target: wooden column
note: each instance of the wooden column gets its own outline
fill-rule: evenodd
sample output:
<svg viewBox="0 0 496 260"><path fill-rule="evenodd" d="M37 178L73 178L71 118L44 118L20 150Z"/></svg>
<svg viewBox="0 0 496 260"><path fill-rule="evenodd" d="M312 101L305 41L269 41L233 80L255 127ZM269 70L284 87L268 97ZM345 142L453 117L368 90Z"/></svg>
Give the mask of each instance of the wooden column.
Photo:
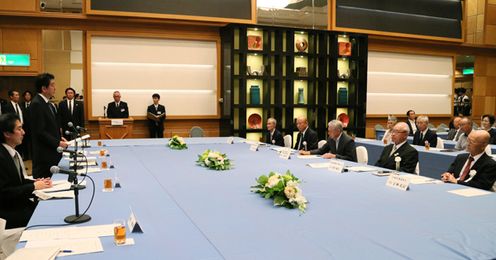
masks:
<svg viewBox="0 0 496 260"><path fill-rule="evenodd" d="M496 78L496 57L480 56L476 56L474 64L473 96L472 107L472 116L474 120L478 120L482 114L496 114L496 84L495 86Z"/></svg>

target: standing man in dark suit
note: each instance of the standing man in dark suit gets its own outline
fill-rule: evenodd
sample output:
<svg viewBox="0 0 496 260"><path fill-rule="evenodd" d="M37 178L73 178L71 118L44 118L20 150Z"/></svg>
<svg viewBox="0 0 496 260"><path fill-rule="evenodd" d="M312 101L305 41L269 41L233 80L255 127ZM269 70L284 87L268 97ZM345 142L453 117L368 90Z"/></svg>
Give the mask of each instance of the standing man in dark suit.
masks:
<svg viewBox="0 0 496 260"><path fill-rule="evenodd" d="M427 141L429 143L430 147L436 147L437 145L437 134L433 131L428 128L428 126L429 120L427 116L419 116L417 119L417 124L418 130L415 132L413 141L413 145L425 146Z"/></svg>
<svg viewBox="0 0 496 260"><path fill-rule="evenodd" d="M328 123L328 133L329 137L325 145L318 149L314 149L310 151L300 151L299 153L303 155L317 154L322 155L322 158L329 159L336 158L350 161L357 162L356 149L355 143L353 139L343 132L343 124L338 120L333 120Z"/></svg>
<svg viewBox="0 0 496 260"><path fill-rule="evenodd" d="M414 110L408 110L406 114L407 116L407 120L406 122L409 128L409 135L412 136L414 135L417 130L417 128L416 115Z"/></svg>
<svg viewBox="0 0 496 260"><path fill-rule="evenodd" d="M19 103L20 95L18 91L14 90L10 90L8 91L9 101L5 102L2 110L4 114L11 113L15 114L20 118L21 124L24 124L25 112L25 111ZM16 147L16 149L21 155L23 159L25 156L25 144L23 143Z"/></svg>
<svg viewBox="0 0 496 260"><path fill-rule="evenodd" d="M298 117L296 121L297 127L299 131L296 142L294 148L296 150L303 150L307 151L311 150L319 148L318 147L318 137L317 133L313 130L309 128L308 123L308 121L306 117Z"/></svg>
<svg viewBox="0 0 496 260"><path fill-rule="evenodd" d="M107 110L107 117L110 118L128 118L129 116L129 112L128 107L126 102L122 101L121 100L121 95L119 91L115 91L113 94L114 102L110 102L108 105Z"/></svg>
<svg viewBox="0 0 496 260"><path fill-rule="evenodd" d="M407 124L403 122L398 122L394 127L392 133L392 143L384 147L383 151L375 165L376 166L394 170L396 170L397 161L399 161L399 171L404 172L410 173L414 173L418 162L418 151L410 145L408 144L407 139L409 131L409 128Z"/></svg>
<svg viewBox="0 0 496 260"><path fill-rule="evenodd" d="M64 137L68 140L72 139L72 135L66 135L66 131L73 132L76 126L84 127L84 106L82 102L75 100L75 90L69 87L65 90L66 100L61 101L59 104L59 116L60 122L63 132ZM69 127L68 123L72 121L73 127Z"/></svg>
<svg viewBox="0 0 496 260"><path fill-rule="evenodd" d="M24 178L25 172L24 165L19 153L15 149L16 146L21 144L24 134L19 116L11 113L0 115L0 210L0 217L6 220L6 228L12 228L23 227L27 225L32 214L36 206L35 202L31 201L32 191L51 187L52 183L50 179L38 179L34 181Z"/></svg>
<svg viewBox="0 0 496 260"><path fill-rule="evenodd" d="M467 150L470 153L459 154L451 165L447 172L443 173L441 177L444 182L455 183L485 190L491 190L496 180L496 161L485 153L485 149L488 144L491 135L486 131L482 130L472 130L468 137Z"/></svg>
<svg viewBox="0 0 496 260"><path fill-rule="evenodd" d="M147 110L147 114L149 125L150 137L153 138L163 138L164 124L165 119L166 117L166 113L165 108L163 105L159 104L160 98L160 94L156 93L152 95L153 103L152 105L148 106Z"/></svg>
<svg viewBox="0 0 496 260"><path fill-rule="evenodd" d="M24 111L25 113L23 114L24 118L23 127L25 134L23 139L24 153L24 157L22 157L26 160L31 160L32 158L32 145L31 128L30 111L30 107L32 100L33 95L31 91L28 90L23 93L23 96L24 102L21 103L21 107Z"/></svg>
<svg viewBox="0 0 496 260"><path fill-rule="evenodd" d="M30 106L31 118L33 149L33 178L51 177L50 167L54 165L58 165L62 155L56 151L58 147L67 148L68 144L66 139L61 136L59 122L56 109L50 100L54 95L56 89L54 76L48 73L44 73L37 76L36 81L36 88L38 93L34 98Z"/></svg>
<svg viewBox="0 0 496 260"><path fill-rule="evenodd" d="M282 135L280 131L278 131L276 127L277 123L276 119L272 118L268 118L266 126L267 126L267 131L265 139L266 144L270 144L284 147L284 140Z"/></svg>

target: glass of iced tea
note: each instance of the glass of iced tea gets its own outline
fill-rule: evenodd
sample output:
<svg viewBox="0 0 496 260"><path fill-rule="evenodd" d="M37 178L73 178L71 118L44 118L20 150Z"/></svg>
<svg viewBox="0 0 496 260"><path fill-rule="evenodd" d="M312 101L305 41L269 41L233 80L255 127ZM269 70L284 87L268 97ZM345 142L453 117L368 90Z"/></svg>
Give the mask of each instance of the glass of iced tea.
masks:
<svg viewBox="0 0 496 260"><path fill-rule="evenodd" d="M105 149L101 149L99 153L101 157L102 155L102 157L105 156Z"/></svg>
<svg viewBox="0 0 496 260"><path fill-rule="evenodd" d="M108 178L104 179L104 191L113 191L113 183L111 178Z"/></svg>
<svg viewBox="0 0 496 260"><path fill-rule="evenodd" d="M114 220L114 240L115 244L120 245L125 244L126 242L126 228L125 221L121 219L117 219L119 220Z"/></svg>
<svg viewBox="0 0 496 260"><path fill-rule="evenodd" d="M102 160L101 163L101 168L103 169L107 169L108 167L108 165L107 160Z"/></svg>
<svg viewBox="0 0 496 260"><path fill-rule="evenodd" d="M102 141L98 141L97 144L98 146L102 146Z"/></svg>

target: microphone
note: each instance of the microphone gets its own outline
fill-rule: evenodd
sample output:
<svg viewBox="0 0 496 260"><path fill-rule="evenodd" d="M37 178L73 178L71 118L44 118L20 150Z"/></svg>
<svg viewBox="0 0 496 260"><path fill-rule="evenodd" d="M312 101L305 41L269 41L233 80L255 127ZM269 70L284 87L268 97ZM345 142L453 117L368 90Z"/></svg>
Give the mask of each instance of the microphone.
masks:
<svg viewBox="0 0 496 260"><path fill-rule="evenodd" d="M272 145L275 145L275 140L272 140Z"/></svg>
<svg viewBox="0 0 496 260"><path fill-rule="evenodd" d="M59 168L61 167L56 166L52 166L50 169L50 172L53 174L62 173L60 174L76 175L76 174L79 175L84 176L87 174L81 173L77 173L74 171L66 170Z"/></svg>
<svg viewBox="0 0 496 260"><path fill-rule="evenodd" d="M107 107L105 106L103 106L103 111L104 109L103 113L104 111L103 116L105 119L107 116Z"/></svg>
<svg viewBox="0 0 496 260"><path fill-rule="evenodd" d="M76 129L79 131L87 131L87 128L85 128L80 126L76 126Z"/></svg>
<svg viewBox="0 0 496 260"><path fill-rule="evenodd" d="M60 147L56 147L58 148L56 149L58 153L61 153L66 152L72 154L78 153L76 151L65 149L64 148L59 146Z"/></svg>
<svg viewBox="0 0 496 260"><path fill-rule="evenodd" d="M304 150L307 151L307 143L308 142L304 141L303 140Z"/></svg>

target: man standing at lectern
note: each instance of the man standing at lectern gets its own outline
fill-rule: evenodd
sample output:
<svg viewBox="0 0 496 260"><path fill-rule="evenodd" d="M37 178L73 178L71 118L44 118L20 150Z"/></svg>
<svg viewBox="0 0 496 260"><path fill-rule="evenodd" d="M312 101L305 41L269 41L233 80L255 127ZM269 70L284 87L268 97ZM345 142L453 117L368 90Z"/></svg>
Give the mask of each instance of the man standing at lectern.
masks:
<svg viewBox="0 0 496 260"><path fill-rule="evenodd" d="M110 102L108 105L107 110L107 117L110 118L127 118L129 117L129 113L127 103L123 101L121 101L121 95L119 91L115 91L113 94L114 102Z"/></svg>

